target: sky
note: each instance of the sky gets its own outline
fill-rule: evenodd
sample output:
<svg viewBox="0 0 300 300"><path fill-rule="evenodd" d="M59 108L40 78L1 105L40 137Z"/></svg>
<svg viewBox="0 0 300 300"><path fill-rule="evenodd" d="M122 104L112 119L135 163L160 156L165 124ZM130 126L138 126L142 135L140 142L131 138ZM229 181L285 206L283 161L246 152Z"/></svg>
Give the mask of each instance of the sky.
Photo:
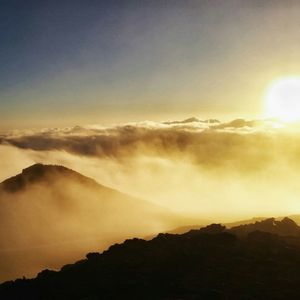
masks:
<svg viewBox="0 0 300 300"><path fill-rule="evenodd" d="M238 117L260 117L265 89L276 78L300 73L300 17L300 2L295 0L234 0L138 1L62 0L58 1L0 0L0 129L39 127L72 126L78 124L100 124L147 120L168 120L193 116L225 118Z"/></svg>

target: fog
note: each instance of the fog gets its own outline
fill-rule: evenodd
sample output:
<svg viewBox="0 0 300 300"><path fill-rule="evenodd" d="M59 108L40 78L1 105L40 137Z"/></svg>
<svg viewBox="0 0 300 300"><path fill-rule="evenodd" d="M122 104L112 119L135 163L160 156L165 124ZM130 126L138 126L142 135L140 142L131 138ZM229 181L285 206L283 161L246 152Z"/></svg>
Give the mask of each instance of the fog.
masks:
<svg viewBox="0 0 300 300"><path fill-rule="evenodd" d="M19 184L20 180L13 179L14 189L8 189L2 186L0 193L0 203L1 207L0 214L0 280L5 280L23 276L33 276L44 268L59 268L64 264L72 262L84 257L86 253L93 251L102 251L112 244L130 237L145 237L163 231L169 230L184 222L181 217L168 211L163 208L98 185L94 182L68 170L56 171L56 167L42 167L45 172L42 176L38 166L22 173L24 181L28 183L24 186ZM37 175L42 177L33 180L28 176Z"/></svg>
<svg viewBox="0 0 300 300"><path fill-rule="evenodd" d="M88 252L103 250L112 243L133 236L146 236L183 225L216 222L228 222L247 218L291 215L300 213L299 195L300 138L295 130L271 121L253 121L237 120L227 123L193 120L189 122L170 122L158 123L148 122L119 125L107 128L97 126L56 129L47 129L40 131L7 133L0 137L0 180L19 174L22 169L36 163L63 165L95 180L99 183L140 199L136 200L124 195L112 196L92 189L88 186L75 184L70 178L62 176L59 181L48 180L16 194L6 194L1 196L1 236L2 280L23 274L33 276L39 269L50 267L58 268L63 264L78 259ZM115 199L108 202L99 202L99 198L104 199Z"/></svg>
<svg viewBox="0 0 300 300"><path fill-rule="evenodd" d="M49 129L37 132L11 134L2 138L9 145L0 147L1 153L5 153L7 160L1 160L1 179L10 176L18 170L35 162L61 164L96 180L100 183L179 212L211 220L232 220L243 217L280 215L300 212L300 207L297 200L300 192L297 186L300 148L300 139L296 133L282 127L282 124L269 121L255 121L235 120L231 122L221 123L214 120L209 122L197 120L190 122L170 122L158 123L150 122L125 124L108 128L96 126L59 129Z"/></svg>

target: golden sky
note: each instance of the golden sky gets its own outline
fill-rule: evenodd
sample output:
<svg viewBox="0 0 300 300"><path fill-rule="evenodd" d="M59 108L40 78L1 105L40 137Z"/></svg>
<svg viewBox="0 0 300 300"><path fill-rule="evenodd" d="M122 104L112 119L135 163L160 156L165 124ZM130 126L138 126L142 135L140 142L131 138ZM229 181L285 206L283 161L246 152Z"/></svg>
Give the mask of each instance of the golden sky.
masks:
<svg viewBox="0 0 300 300"><path fill-rule="evenodd" d="M300 74L300 52L299 29L300 4L297 0L251 1L236 0L188 1L78 1L43 2L30 0L25 3L11 1L1 4L0 32L2 37L0 57L0 128L40 127L100 123L112 123L128 121L175 119L192 116L225 118L240 117L259 117L262 112L264 94L269 83L279 77Z"/></svg>

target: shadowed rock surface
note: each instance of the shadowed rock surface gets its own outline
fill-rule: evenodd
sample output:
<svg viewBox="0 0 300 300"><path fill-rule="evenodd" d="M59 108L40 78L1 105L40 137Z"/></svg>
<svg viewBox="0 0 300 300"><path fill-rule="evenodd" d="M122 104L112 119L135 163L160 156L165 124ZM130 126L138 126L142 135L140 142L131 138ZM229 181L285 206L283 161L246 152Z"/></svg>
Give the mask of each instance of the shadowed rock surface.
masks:
<svg viewBox="0 0 300 300"><path fill-rule="evenodd" d="M254 224L250 224L237 226L231 228L230 231L239 235L246 235L249 233L257 230L271 233L276 234L283 236L299 236L300 234L300 228L296 223L296 222L291 219L287 217L286 217L281 220L282 221L277 220L274 218L270 218L260 221L255 222Z"/></svg>
<svg viewBox="0 0 300 300"><path fill-rule="evenodd" d="M275 224L273 218L254 226L246 224L242 235L237 235L220 224L213 224L199 230L193 230L184 234L160 234L150 241L139 239L126 240L123 244L115 244L102 253L89 253L84 260L79 261L74 264L65 266L58 272L47 270L42 271L36 278L31 280L21 279L11 282L6 282L0 286L0 299L178 299L300 299L300 245L290 243L289 237L282 236L269 232L274 230L273 225L277 228L279 232L286 232L293 237L295 226L287 218ZM256 230L259 226L264 227L267 231ZM294 235L293 239L299 243L299 238ZM287 228L291 228L292 232L287 232Z"/></svg>

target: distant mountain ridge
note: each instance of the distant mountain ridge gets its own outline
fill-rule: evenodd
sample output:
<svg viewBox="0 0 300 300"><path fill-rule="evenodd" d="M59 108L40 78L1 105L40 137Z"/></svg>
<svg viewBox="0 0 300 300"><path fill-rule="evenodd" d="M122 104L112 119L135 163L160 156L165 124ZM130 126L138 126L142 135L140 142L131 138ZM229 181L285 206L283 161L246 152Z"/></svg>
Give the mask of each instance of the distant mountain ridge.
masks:
<svg viewBox="0 0 300 300"><path fill-rule="evenodd" d="M134 236L143 237L159 231L164 232L173 228L180 222L178 217L161 208L139 199L134 198L99 184L95 181L67 168L59 166L37 164L23 170L20 174L2 182L0 188L0 281L24 276L32 276L44 268L34 280L21 279L4 283L0 287L0 299L12 300L27 299L160 299L299 299L300 257L300 227L290 218L285 217L281 220L273 218L256 218L230 224L229 228L221 224L212 224L205 227L200 226L182 234L160 234L148 242L139 238L130 239L120 244L115 243ZM78 261L74 264L64 265L77 260L88 252L86 259ZM58 269L63 265L60 271L53 271L49 269ZM249 220L251 224L240 224ZM186 226L179 228L190 229Z"/></svg>
<svg viewBox="0 0 300 300"><path fill-rule="evenodd" d="M278 221L288 218L290 220L294 222L292 223L298 226L299 226L300 220L300 215L291 215L287 217L268 218L266 217L254 217L250 219L247 219L239 221L227 223L222 223L222 225L227 226L225 227L229 229L232 228L236 228L236 230L243 231L243 228L249 228L245 225L251 224L252 228L264 226L264 224L277 224L281 224L280 222L278 223ZM169 231L166 233L179 234L185 233L191 230L198 229L202 228L206 224L197 224L193 225L188 225L176 228ZM262 221L266 221L266 223L265 222L261 223ZM263 228L259 228L260 231Z"/></svg>
<svg viewBox="0 0 300 300"><path fill-rule="evenodd" d="M277 220L274 218L270 218L260 221L258 221L252 224L248 224L236 226L230 228L229 231L238 235L246 235L250 233L250 232L257 231L257 230L270 233L275 234L282 236L299 236L300 238L300 228L295 221L294 222L291 218L285 217L281 220Z"/></svg>
<svg viewBox="0 0 300 300"><path fill-rule="evenodd" d="M171 125L181 124L185 124L197 122L202 123L212 123L210 124L216 123L220 123L220 121L216 119L209 119L201 120L195 117L191 117L180 121L177 120L173 121L168 121L164 122L164 124Z"/></svg>
<svg viewBox="0 0 300 300"><path fill-rule="evenodd" d="M240 237L244 237L253 232L258 231L280 236L289 237L291 236L300 238L300 226L298 226L296 222L291 219L285 216L282 220L277 220L274 218L269 218L253 223L234 226L230 228L226 228L226 226L221 224L216 224L214 223L210 225L196 229L192 229L182 234L189 233L197 232L208 233L218 233L225 232L230 233L236 235Z"/></svg>

